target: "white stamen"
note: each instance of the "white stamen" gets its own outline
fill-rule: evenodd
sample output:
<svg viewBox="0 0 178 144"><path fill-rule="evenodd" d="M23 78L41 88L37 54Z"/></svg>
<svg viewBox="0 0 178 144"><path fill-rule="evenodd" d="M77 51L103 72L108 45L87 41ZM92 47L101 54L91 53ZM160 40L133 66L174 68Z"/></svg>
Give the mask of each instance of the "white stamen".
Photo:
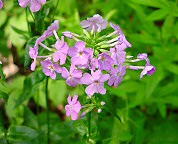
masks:
<svg viewBox="0 0 178 144"><path fill-rule="evenodd" d="M52 56L50 55L46 55L48 56L37 56L37 58L47 58Z"/></svg>
<svg viewBox="0 0 178 144"><path fill-rule="evenodd" d="M40 45L44 48L50 51L52 51L51 48L47 47L47 46L40 42L39 45Z"/></svg>
<svg viewBox="0 0 178 144"><path fill-rule="evenodd" d="M106 42L109 44L113 42L118 41L118 38L121 36L117 36L117 37L112 39Z"/></svg>
<svg viewBox="0 0 178 144"><path fill-rule="evenodd" d="M57 41L59 38L57 32L54 30L53 29L53 33Z"/></svg>
<svg viewBox="0 0 178 144"><path fill-rule="evenodd" d="M114 32L106 36L106 37L110 37L116 34L118 34L118 31L114 31Z"/></svg>

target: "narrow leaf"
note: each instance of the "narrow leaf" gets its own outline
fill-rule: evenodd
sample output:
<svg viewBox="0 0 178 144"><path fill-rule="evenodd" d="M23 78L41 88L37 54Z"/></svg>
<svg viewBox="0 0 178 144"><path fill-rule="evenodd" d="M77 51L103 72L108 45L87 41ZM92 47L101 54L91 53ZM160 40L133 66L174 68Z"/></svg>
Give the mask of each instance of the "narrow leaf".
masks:
<svg viewBox="0 0 178 144"><path fill-rule="evenodd" d="M159 20L165 17L168 13L169 12L165 9L158 9L160 10L153 11L146 19L146 20L151 21Z"/></svg>

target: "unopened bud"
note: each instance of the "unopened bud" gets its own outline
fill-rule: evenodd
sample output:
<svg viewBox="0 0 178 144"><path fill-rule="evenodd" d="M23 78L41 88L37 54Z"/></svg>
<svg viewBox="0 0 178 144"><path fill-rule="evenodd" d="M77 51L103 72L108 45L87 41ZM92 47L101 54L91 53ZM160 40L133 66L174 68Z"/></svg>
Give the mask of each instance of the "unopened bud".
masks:
<svg viewBox="0 0 178 144"><path fill-rule="evenodd" d="M98 109L98 113L101 113L102 111L102 109Z"/></svg>
<svg viewBox="0 0 178 144"><path fill-rule="evenodd" d="M103 100L101 103L102 107L103 106L106 104Z"/></svg>

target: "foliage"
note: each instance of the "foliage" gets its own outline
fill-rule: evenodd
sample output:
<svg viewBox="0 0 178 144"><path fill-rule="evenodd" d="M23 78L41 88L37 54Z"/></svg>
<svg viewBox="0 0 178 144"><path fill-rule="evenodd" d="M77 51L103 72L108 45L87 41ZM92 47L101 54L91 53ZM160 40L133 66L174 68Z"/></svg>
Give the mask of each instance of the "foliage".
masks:
<svg viewBox="0 0 178 144"><path fill-rule="evenodd" d="M91 136L88 135L88 115L76 121L69 120L65 115L64 105L67 103L66 99L69 94L73 95L77 93L79 95L84 95L84 88L79 86L74 89L66 85L64 80L59 75L56 82L49 78L49 104L50 110L49 114L50 118L50 133L49 137L52 144L63 143L77 144L88 143L120 144L124 143L147 144L169 144L178 143L178 125L177 121L178 99L177 89L178 85L178 46L177 42L178 38L178 2L175 0L114 0L107 1L99 0L87 0L81 1L69 0L48 0L41 10L35 14L35 22L30 13L30 9L24 9L19 6L17 0L13 2L6 0L4 7L0 11L0 56L5 57L13 56L14 62L19 68L19 72L5 81L5 76L1 68L5 63L0 66L0 74L1 78L0 85L0 143L5 144L32 144L47 143L47 126L46 111L45 88L45 76L40 69L34 72L30 72L30 66L31 60L28 54L30 46L34 45L35 41L54 19L60 20L60 28L57 34L62 35L62 31L69 30L76 33L81 33L82 29L79 25L80 21L94 14L99 13L105 18L119 24L123 30L127 38L133 47L129 51L130 55L136 56L137 53L147 52L153 64L157 67L157 72L151 77L145 77L141 80L138 80L139 74L134 71L129 71L123 82L117 88L107 86L108 93L100 98L107 103L101 113L95 112L91 113ZM68 44L74 44L69 39ZM25 20L28 19L28 24Z"/></svg>

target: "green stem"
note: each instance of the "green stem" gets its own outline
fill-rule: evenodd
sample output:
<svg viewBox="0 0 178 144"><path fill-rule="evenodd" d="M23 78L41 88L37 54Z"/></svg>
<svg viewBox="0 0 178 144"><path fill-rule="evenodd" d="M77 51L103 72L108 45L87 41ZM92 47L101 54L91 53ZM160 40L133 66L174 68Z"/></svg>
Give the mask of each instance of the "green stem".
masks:
<svg viewBox="0 0 178 144"><path fill-rule="evenodd" d="M28 29L29 36L31 36L30 26L29 23L28 18L27 7L26 10L26 18Z"/></svg>
<svg viewBox="0 0 178 144"><path fill-rule="evenodd" d="M35 18L32 13L30 9L29 8L28 6L27 8L31 16L35 23Z"/></svg>
<svg viewBox="0 0 178 144"><path fill-rule="evenodd" d="M46 102L47 116L47 144L50 144L50 138L49 140L50 131L50 127L49 123L50 125L49 116L49 104L48 97L49 99L48 94L48 81L49 77L46 77L46 83L45 90L46 98Z"/></svg>
<svg viewBox="0 0 178 144"><path fill-rule="evenodd" d="M88 129L89 137L90 139L91 131L91 122L90 124L91 120L91 110L88 115Z"/></svg>
<svg viewBox="0 0 178 144"><path fill-rule="evenodd" d="M52 17L51 22L51 24L53 20L56 12L57 6L58 8L59 1L60 0L58 0L56 4L56 6Z"/></svg>

